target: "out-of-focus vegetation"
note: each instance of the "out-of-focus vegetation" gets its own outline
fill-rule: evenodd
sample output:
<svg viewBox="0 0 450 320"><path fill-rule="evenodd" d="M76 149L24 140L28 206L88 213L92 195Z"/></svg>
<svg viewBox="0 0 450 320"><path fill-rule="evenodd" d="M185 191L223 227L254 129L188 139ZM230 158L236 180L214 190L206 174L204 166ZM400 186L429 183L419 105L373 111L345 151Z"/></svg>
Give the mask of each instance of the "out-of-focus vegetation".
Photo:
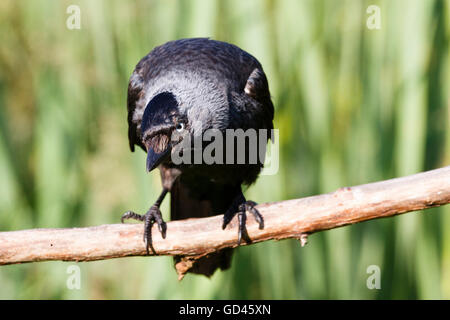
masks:
<svg viewBox="0 0 450 320"><path fill-rule="evenodd" d="M159 173L145 174L145 153L129 153L127 138L126 93L128 78L137 62L155 46L177 38L205 36L234 43L256 56L265 67L276 109L275 127L280 129L281 164L278 175L261 177L245 194L257 202L276 201L333 191L339 187L366 183L414 173L450 164L450 56L450 1L429 0L313 1L288 0L218 1L83 1L1 0L0 10L0 232L31 228L88 226L119 222L121 214L129 209L143 213L156 198L160 189ZM82 281L80 290L70 290L66 287L68 262L50 262L0 267L0 298L116 298L120 299L261 298L285 299L324 298L450 298L450 206L388 219L377 220L313 235L305 249L295 240L257 244L236 250L232 270L217 273L210 279L189 275L179 283L169 257L139 257L80 264ZM67 7L71 4L79 5L81 12L81 30L66 29ZM381 30L368 30L366 8L373 4L381 7ZM377 264L381 270L381 290L368 290L366 268ZM169 203L163 205L164 216L168 219Z"/></svg>

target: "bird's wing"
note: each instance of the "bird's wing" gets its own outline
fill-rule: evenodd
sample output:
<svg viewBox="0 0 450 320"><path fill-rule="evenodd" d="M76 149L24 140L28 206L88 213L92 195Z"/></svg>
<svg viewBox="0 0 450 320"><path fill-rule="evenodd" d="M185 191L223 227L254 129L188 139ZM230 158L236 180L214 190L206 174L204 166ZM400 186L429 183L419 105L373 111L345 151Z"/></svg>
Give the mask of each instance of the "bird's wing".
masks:
<svg viewBox="0 0 450 320"><path fill-rule="evenodd" d="M256 100L261 105L263 116L264 121L268 130L273 128L274 107L271 99L267 79L264 72L263 72L262 68L258 67L253 70L247 80L244 90L245 94L251 98Z"/></svg>
<svg viewBox="0 0 450 320"><path fill-rule="evenodd" d="M141 75L141 67L138 65L130 78L128 89L127 103L128 117L128 126L129 124L128 132L129 144L130 148L134 153L134 146L137 145L144 149L145 152L145 147L142 143L139 132L140 128L140 119L136 119L135 110L136 112L136 104L144 93L144 81Z"/></svg>

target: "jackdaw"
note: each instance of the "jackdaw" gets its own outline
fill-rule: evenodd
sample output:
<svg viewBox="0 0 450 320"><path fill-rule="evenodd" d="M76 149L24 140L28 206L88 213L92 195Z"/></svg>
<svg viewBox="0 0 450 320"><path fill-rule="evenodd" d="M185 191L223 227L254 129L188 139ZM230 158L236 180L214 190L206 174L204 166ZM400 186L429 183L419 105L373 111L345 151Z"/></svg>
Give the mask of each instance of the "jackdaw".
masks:
<svg viewBox="0 0 450 320"><path fill-rule="evenodd" d="M263 229L263 218L255 207L256 203L245 199L241 187L255 182L263 166L264 157L251 162L250 150L256 144L245 138L245 151L233 146L231 151L224 146L222 151L219 147L213 154L221 160L209 164L202 162L177 163L174 159L175 153L182 156L195 150L191 141L180 151L179 145L188 138L194 142L208 130L215 130L225 135L227 129L257 130L264 129L270 132L273 127L274 108L271 99L266 76L260 63L253 56L234 45L205 38L193 38L168 42L155 48L138 63L129 80L127 103L129 129L128 134L131 152L139 145L147 154L146 169L150 171L157 167L160 171L163 191L144 216L130 211L122 215L122 220L131 218L145 222L144 235L147 251L151 248L151 227L156 222L164 239L167 229L159 208L167 193L171 193L171 219L175 220L223 214L223 230L236 214L238 214L238 243L248 238L245 230L246 212L250 212ZM232 249L224 249L197 259L180 256L175 257L175 266L180 275L189 272L211 276L217 268L227 269L231 264ZM258 135L257 152L265 154L265 147L272 134L262 138ZM201 140L202 151L211 142ZM224 158L231 153L234 164ZM244 153L244 162L235 160Z"/></svg>

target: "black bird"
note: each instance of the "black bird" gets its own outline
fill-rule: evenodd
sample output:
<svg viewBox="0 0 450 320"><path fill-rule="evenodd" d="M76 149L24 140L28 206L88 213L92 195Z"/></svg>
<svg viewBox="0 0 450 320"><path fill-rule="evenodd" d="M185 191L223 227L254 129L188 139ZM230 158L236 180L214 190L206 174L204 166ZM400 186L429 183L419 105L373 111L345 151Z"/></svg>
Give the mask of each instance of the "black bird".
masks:
<svg viewBox="0 0 450 320"><path fill-rule="evenodd" d="M145 222L144 240L148 251L151 246L151 226L156 223L164 239L167 228L159 208L167 193L171 192L171 220L223 214L223 230L237 213L239 219L238 242L247 237L245 229L246 212L251 212L262 229L264 219L254 207L256 203L245 199L240 186L254 183L263 166L263 159L250 164L247 150L244 164L215 163L211 164L175 164L172 158L178 144L188 136L193 141L208 129L215 129L223 133L228 129L272 129L274 112L266 77L261 65L253 56L234 45L205 38L194 38L172 41L155 48L138 63L129 80L127 103L130 147L133 152L136 144L147 152L147 172L159 167L162 180L162 193L144 216L130 211L123 215L122 220L131 218ZM179 273L191 272L211 276L217 268L227 269L231 262L231 249L225 249L193 261L186 257L175 257L175 265ZM271 133L263 142L263 153ZM178 140L172 138L178 134Z"/></svg>

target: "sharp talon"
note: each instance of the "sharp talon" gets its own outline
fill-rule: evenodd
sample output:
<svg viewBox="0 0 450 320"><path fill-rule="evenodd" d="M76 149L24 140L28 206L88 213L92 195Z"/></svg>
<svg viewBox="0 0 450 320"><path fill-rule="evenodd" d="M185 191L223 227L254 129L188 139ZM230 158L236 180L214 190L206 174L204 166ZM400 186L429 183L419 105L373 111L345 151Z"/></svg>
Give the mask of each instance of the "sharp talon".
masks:
<svg viewBox="0 0 450 320"><path fill-rule="evenodd" d="M145 244L146 250L148 256L150 249L156 254L155 250L152 246L152 237L151 232L153 225L155 222L158 224L158 228L161 234L163 239L166 237L166 232L167 228L166 224L162 218L161 213L158 206L153 205L148 211L145 215L137 214L131 211L129 211L122 215L121 220L122 224L127 219L133 219L141 221L144 221L144 231L143 240Z"/></svg>
<svg viewBox="0 0 450 320"><path fill-rule="evenodd" d="M237 245L239 246L241 244L242 238L242 230L239 226L238 231L238 238Z"/></svg>
<svg viewBox="0 0 450 320"><path fill-rule="evenodd" d="M238 228L238 245L240 245L242 238L243 233L245 229L246 217L245 212L245 207L240 206L241 210L238 214L239 225ZM244 210L242 210L243 208Z"/></svg>
<svg viewBox="0 0 450 320"><path fill-rule="evenodd" d="M147 239L144 240L146 249L146 254L149 255L150 254L149 249L149 243Z"/></svg>
<svg viewBox="0 0 450 320"><path fill-rule="evenodd" d="M222 229L225 229L226 225L229 223L236 213L237 211L239 223L238 228L238 245L240 245L243 238L247 243L251 243L251 240L248 236L246 229L246 213L249 212L254 216L255 220L258 224L260 229L264 229L264 221L262 216L256 208L253 207L257 205L255 201L246 201L243 197L237 201L244 201L240 203L236 201L234 205L232 205L224 215Z"/></svg>
<svg viewBox="0 0 450 320"><path fill-rule="evenodd" d="M124 220L128 219L132 219L140 221L142 221L144 220L144 216L137 214L131 211L127 211L129 212L124 213L121 218L121 222L124 223Z"/></svg>
<svg viewBox="0 0 450 320"><path fill-rule="evenodd" d="M255 219L258 223L259 225L259 229L263 229L264 227L264 223L262 215L261 215L257 209L253 207L248 207L249 211L251 212Z"/></svg>
<svg viewBox="0 0 450 320"><path fill-rule="evenodd" d="M159 223L158 224L158 228L161 234L163 239L165 239L166 235L166 233L167 227L165 222L163 221Z"/></svg>
<svg viewBox="0 0 450 320"><path fill-rule="evenodd" d="M224 230L230 221L230 219L228 219L224 216L223 220L222 229Z"/></svg>
<svg viewBox="0 0 450 320"><path fill-rule="evenodd" d="M155 203L150 208L145 215L140 215L135 213L131 211L126 212L121 218L122 224L125 219L135 219L144 222L144 229L143 240L145 244L147 255L150 254L150 248L156 255L156 253L152 245L152 228L155 221L158 225L158 228L161 234L163 239L166 237L166 232L167 226L162 217L159 207L163 200L165 196L169 190L164 188L162 192Z"/></svg>
<svg viewBox="0 0 450 320"><path fill-rule="evenodd" d="M150 215L146 215L145 223L144 228L144 241L147 255L151 254L150 253L149 250L151 247L153 251L154 253L154 251L151 244L152 243L151 232L152 227L154 222L153 223L153 219Z"/></svg>
<svg viewBox="0 0 450 320"><path fill-rule="evenodd" d="M163 222L162 227L162 232L161 230L162 236L163 240L164 239L166 238L166 234L167 226L165 222Z"/></svg>

